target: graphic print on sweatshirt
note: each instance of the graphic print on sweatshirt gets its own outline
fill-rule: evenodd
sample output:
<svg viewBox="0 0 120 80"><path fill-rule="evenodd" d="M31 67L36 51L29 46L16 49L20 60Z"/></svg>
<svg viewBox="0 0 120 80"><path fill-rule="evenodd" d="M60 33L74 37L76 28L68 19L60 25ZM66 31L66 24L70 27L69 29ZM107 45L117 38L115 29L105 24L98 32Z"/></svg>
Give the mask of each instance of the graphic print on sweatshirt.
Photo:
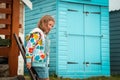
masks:
<svg viewBox="0 0 120 80"><path fill-rule="evenodd" d="M28 37L27 35L26 42L27 40L26 53L26 57L27 59L31 59L33 63L34 62L45 62L46 57L46 53L45 55L44 50L45 42L42 36L44 36L38 32L33 32L35 33L31 33ZM31 62L31 61L30 60L30 62Z"/></svg>

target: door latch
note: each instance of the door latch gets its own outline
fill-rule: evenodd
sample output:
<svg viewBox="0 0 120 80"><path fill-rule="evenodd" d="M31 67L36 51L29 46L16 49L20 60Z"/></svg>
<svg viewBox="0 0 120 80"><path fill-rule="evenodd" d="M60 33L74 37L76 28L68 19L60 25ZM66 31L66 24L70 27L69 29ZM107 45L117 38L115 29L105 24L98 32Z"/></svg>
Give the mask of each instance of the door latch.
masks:
<svg viewBox="0 0 120 80"><path fill-rule="evenodd" d="M88 62L83 62L83 64L84 64L88 67L90 63Z"/></svg>
<svg viewBox="0 0 120 80"><path fill-rule="evenodd" d="M87 11L82 12L87 15L86 16L90 13Z"/></svg>

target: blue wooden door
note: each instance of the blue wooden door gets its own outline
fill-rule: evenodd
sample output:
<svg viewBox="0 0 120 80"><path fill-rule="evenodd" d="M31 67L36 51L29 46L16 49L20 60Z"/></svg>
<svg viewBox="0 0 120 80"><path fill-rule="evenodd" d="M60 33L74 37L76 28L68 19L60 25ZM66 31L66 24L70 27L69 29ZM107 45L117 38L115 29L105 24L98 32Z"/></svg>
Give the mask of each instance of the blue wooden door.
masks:
<svg viewBox="0 0 120 80"><path fill-rule="evenodd" d="M68 3L67 14L67 26L68 24L67 29L67 33L68 47L67 62L67 72L72 75L76 73L78 73L79 75L79 73L84 71L84 63L83 65L84 57L84 39L83 32L84 34L83 15L83 5L77 4L71 4L69 5Z"/></svg>
<svg viewBox="0 0 120 80"><path fill-rule="evenodd" d="M85 27L84 31L85 33L84 32L85 36L85 42L84 47L85 45L85 52L84 50L85 54L85 61L83 62L85 66L85 70L88 74L89 72L97 75L101 74L101 63L102 65L101 60L101 51L100 53L101 49L100 46L101 40L101 36L102 38L100 30L101 29L100 26L100 7L98 6L88 5L84 5L84 13L83 11L84 15L84 29Z"/></svg>
<svg viewBox="0 0 120 80"><path fill-rule="evenodd" d="M95 74L100 74L101 72L101 56L100 52L101 50L100 45L101 37L102 37L100 33L100 7L98 6L87 5L77 4L70 4L73 6L67 5L70 7L68 8L67 9L67 35L68 45L67 66L67 71L70 74L74 75L76 73L80 75L84 75L87 72L89 75L89 72Z"/></svg>

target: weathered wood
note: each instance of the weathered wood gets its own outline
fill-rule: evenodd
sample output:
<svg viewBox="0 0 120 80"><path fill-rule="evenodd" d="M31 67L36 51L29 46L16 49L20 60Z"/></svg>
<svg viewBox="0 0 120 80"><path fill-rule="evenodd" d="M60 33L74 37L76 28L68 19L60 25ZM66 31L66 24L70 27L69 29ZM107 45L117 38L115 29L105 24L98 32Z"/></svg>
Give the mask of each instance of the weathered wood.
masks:
<svg viewBox="0 0 120 80"><path fill-rule="evenodd" d="M12 25L6 25L6 28L10 31L11 31ZM11 14L13 13L11 12L11 14L6 14L6 17L7 19L11 19ZM6 39L10 39L11 37L10 35L5 35L5 37ZM12 5L6 5L6 8L9 8L12 9L12 7L11 7ZM12 10L11 10L12 11Z"/></svg>
<svg viewBox="0 0 120 80"><path fill-rule="evenodd" d="M11 19L0 19L0 24L11 24Z"/></svg>
<svg viewBox="0 0 120 80"><path fill-rule="evenodd" d="M0 29L0 34L6 35L10 35L10 29Z"/></svg>
<svg viewBox="0 0 120 80"><path fill-rule="evenodd" d="M8 57L9 49L9 47L0 47L0 56L3 56Z"/></svg>
<svg viewBox="0 0 120 80"><path fill-rule="evenodd" d="M20 8L19 10L20 4L20 0L0 0L0 3L4 3L6 4L5 8L0 8L0 13L2 13L6 15L5 18L6 19L0 19L0 24L4 24L5 26L5 28L4 29L0 29L0 34L6 35L5 36L5 38L7 38L11 39L11 43L10 47L0 47L0 56L4 56L8 57L9 70L9 74L11 74L8 76L15 76L17 75L18 65L18 56L19 50L18 52L18 47L16 47L17 45L13 36L14 33L18 34L19 32L19 17L20 11L19 13Z"/></svg>
<svg viewBox="0 0 120 80"><path fill-rule="evenodd" d="M13 8L12 12L13 10L12 15L12 22L11 35L11 43L9 57L9 68L10 76L16 76L17 75L18 65L18 54L19 50L18 52L18 47L16 47L17 45L14 38L13 34L16 33L18 36L19 28L19 15L20 11L19 13L20 9L20 0L13 0L13 5L12 10Z"/></svg>
<svg viewBox="0 0 120 80"><path fill-rule="evenodd" d="M0 0L0 3L8 3L12 4L12 0Z"/></svg>
<svg viewBox="0 0 120 80"><path fill-rule="evenodd" d="M9 8L0 8L0 13L11 14L11 9Z"/></svg>

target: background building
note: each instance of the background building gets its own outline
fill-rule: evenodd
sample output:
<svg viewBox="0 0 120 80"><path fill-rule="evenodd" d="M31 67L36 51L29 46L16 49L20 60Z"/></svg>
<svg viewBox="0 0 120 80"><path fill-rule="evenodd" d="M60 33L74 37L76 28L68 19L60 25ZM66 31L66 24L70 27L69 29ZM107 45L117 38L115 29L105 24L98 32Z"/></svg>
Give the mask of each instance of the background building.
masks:
<svg viewBox="0 0 120 80"><path fill-rule="evenodd" d="M111 11L110 14L110 55L111 69L111 74L113 75L118 74L116 75L120 74L120 63L119 65L120 59L120 36L119 38L120 34L120 10L114 10L116 11Z"/></svg>

